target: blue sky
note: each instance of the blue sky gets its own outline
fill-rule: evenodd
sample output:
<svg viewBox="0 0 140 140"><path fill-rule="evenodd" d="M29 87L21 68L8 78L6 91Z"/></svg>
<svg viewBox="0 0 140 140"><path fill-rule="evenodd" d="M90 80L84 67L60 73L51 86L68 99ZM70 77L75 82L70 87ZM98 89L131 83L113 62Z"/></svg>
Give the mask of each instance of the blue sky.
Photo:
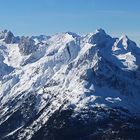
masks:
<svg viewBox="0 0 140 140"><path fill-rule="evenodd" d="M17 35L26 35L53 34L57 32L61 32L70 31L75 32L81 34L85 34L89 32L94 32L96 28L101 28L105 29L107 33L115 36L119 36L122 34L126 34L135 41L140 44L140 0L0 0L0 30L9 29L13 31Z"/></svg>

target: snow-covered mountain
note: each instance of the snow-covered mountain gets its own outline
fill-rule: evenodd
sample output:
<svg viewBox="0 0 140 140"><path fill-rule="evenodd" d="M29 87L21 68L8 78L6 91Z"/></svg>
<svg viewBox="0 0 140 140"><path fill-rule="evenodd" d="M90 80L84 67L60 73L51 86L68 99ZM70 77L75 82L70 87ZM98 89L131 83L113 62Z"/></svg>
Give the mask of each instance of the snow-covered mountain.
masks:
<svg viewBox="0 0 140 140"><path fill-rule="evenodd" d="M9 31L5 30L0 33L0 115L0 140L69 140L118 139L140 139L140 87L140 49L135 42L131 41L126 35L119 38L113 38L107 34L103 29L98 29L96 32L81 36L71 32L67 32L48 36L16 37Z"/></svg>

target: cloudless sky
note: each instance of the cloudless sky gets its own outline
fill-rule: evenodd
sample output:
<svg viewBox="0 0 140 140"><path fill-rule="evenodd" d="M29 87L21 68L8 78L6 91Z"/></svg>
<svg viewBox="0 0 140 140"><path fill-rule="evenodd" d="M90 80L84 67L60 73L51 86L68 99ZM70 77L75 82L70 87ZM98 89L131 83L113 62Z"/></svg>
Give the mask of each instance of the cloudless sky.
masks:
<svg viewBox="0 0 140 140"><path fill-rule="evenodd" d="M126 34L140 45L140 0L0 0L0 30L7 29L12 31L16 35L32 35L47 34L49 35L54 34L57 32L61 32L70 31L75 32L79 34L85 34L89 32L94 32L98 28L103 28L108 33L115 36L121 36L121 34Z"/></svg>

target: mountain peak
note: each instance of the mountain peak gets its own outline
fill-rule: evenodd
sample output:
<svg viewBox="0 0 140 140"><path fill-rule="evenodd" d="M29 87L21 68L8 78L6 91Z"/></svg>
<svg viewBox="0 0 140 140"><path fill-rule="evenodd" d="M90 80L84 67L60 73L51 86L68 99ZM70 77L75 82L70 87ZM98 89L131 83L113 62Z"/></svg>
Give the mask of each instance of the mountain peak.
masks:
<svg viewBox="0 0 140 140"><path fill-rule="evenodd" d="M1 31L0 34L0 39L3 39L5 43L10 44L10 43L14 43L15 42L15 38L13 34L10 30L4 29L6 30Z"/></svg>
<svg viewBox="0 0 140 140"><path fill-rule="evenodd" d="M120 38L121 39L129 39L127 35L123 34Z"/></svg>
<svg viewBox="0 0 140 140"><path fill-rule="evenodd" d="M138 51L139 53L138 49L139 50L136 44L136 43L129 39L130 38L126 35L123 35L116 41L115 46L117 46L117 48L122 49L129 51L132 51L130 52L134 51L136 53ZM137 51L136 51L136 50L137 50Z"/></svg>
<svg viewBox="0 0 140 140"><path fill-rule="evenodd" d="M111 42L112 44L112 37L107 34L106 33L103 29L99 28L101 29L97 29L94 33L91 33L87 35L89 39L89 41L91 44L95 44L101 47L106 46L104 45L108 43L106 42Z"/></svg>
<svg viewBox="0 0 140 140"><path fill-rule="evenodd" d="M94 33L99 33L106 34L105 30L101 28L96 29L96 32Z"/></svg>
<svg viewBox="0 0 140 140"><path fill-rule="evenodd" d="M68 31L64 33L70 35L74 38L77 37L81 37L79 35L73 32Z"/></svg>
<svg viewBox="0 0 140 140"><path fill-rule="evenodd" d="M6 34L10 33L14 34L9 30L5 29L1 31L0 30L0 34Z"/></svg>
<svg viewBox="0 0 140 140"><path fill-rule="evenodd" d="M127 35L122 35L119 39L119 41L121 41L126 44L128 40L130 40Z"/></svg>

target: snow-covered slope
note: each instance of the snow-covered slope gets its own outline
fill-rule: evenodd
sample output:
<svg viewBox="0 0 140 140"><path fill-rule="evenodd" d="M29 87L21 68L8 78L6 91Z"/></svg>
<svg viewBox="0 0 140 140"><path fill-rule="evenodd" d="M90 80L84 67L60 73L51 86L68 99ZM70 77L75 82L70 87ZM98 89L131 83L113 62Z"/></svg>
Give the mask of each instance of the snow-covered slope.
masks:
<svg viewBox="0 0 140 140"><path fill-rule="evenodd" d="M94 130L92 124L90 127L90 121L94 124L103 120L104 124L113 114L114 120L120 120L127 123L130 117L140 118L140 92L140 48L126 36L123 36L119 38L113 38L105 33L104 29L98 29L95 33L90 33L84 36L80 36L71 32L62 33L51 36L16 37L10 32L6 30L0 33L0 97L0 139L9 140L21 139L26 140L30 139L37 140L38 138L50 140L69 140L80 139L83 135L80 133L86 132L85 139L89 139L89 135L99 132L97 130L103 128L100 126ZM70 131L74 128L80 127L81 131L76 129L75 133ZM78 121L83 121L86 125L81 127ZM116 122L112 121L112 125L116 128ZM65 127L66 132L61 128ZM92 138L96 138L94 134ZM87 128L84 131L83 127ZM68 116L70 119L66 120ZM111 129L107 127L106 130ZM60 135L64 133L67 135Z"/></svg>

